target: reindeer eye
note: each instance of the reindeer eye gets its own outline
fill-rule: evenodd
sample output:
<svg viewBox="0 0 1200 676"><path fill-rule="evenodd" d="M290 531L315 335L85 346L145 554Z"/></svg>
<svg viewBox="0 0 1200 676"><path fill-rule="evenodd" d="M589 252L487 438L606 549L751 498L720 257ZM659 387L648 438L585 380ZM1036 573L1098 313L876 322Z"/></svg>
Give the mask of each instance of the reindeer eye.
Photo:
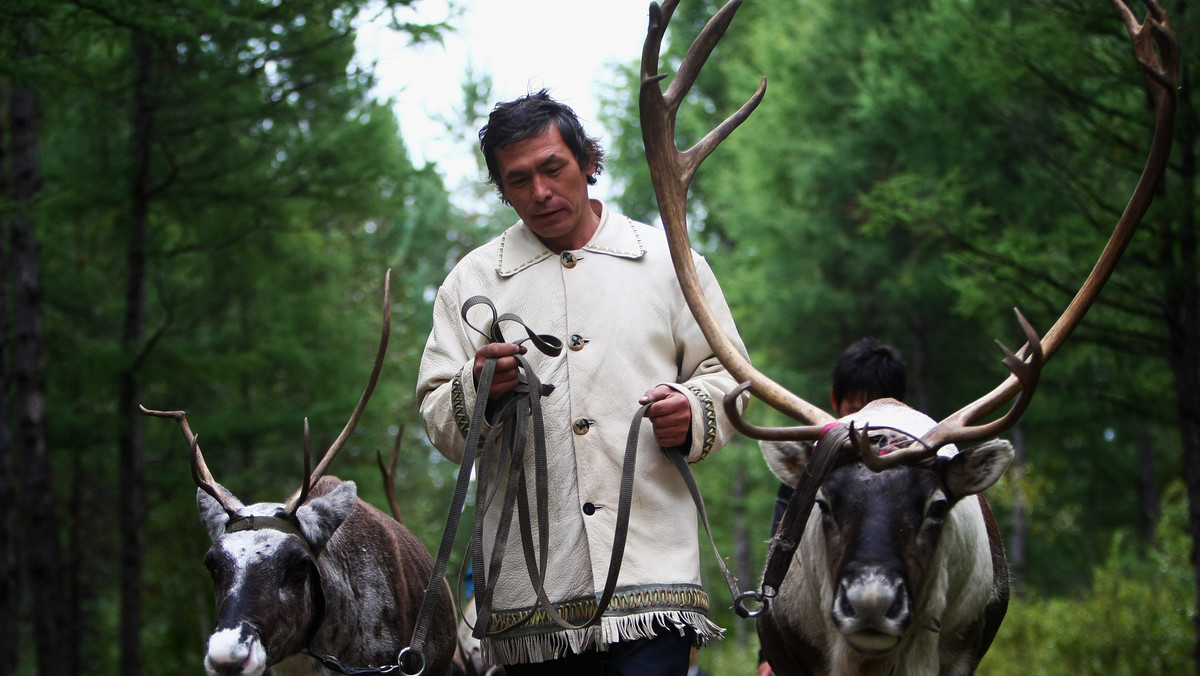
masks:
<svg viewBox="0 0 1200 676"><path fill-rule="evenodd" d="M948 501L944 498L938 498L931 501L928 505L926 511L926 519L940 519L944 518L948 510Z"/></svg>
<svg viewBox="0 0 1200 676"><path fill-rule="evenodd" d="M224 567L220 565L220 556L217 555L214 550L210 549L206 554L203 561L205 566L209 573L212 580L219 586L226 572Z"/></svg>
<svg viewBox="0 0 1200 676"><path fill-rule="evenodd" d="M299 587L303 585L307 579L308 575L309 562L307 558L302 556L296 556L289 561L284 571L282 586L287 587Z"/></svg>

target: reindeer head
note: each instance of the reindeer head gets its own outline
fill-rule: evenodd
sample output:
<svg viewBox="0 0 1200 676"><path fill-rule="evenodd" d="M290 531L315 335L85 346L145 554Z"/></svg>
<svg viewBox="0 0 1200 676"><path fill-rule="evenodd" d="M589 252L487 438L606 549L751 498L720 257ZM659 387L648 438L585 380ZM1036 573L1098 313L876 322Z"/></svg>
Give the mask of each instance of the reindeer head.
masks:
<svg viewBox="0 0 1200 676"><path fill-rule="evenodd" d="M184 411L157 411L140 407L144 414L176 419L192 452L191 471L197 487L197 506L213 543L204 559L213 580L216 599L217 626L209 641L205 659L205 670L211 675L260 676L272 665L306 647L320 626L324 611L324 597L317 559L330 538L354 510L357 502L356 484L321 476L354 431L377 383L390 335L390 270L384 284L384 326L370 379L347 424L315 468L311 469L308 421L304 423L304 479L300 488L284 503L267 502L245 505L212 477Z"/></svg>

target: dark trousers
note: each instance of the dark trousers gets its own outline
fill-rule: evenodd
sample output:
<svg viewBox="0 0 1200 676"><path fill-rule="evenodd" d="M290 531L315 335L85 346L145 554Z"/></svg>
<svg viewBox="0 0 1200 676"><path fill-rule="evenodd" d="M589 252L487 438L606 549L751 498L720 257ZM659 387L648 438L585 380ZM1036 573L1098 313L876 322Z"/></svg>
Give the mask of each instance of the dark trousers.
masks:
<svg viewBox="0 0 1200 676"><path fill-rule="evenodd" d="M621 642L610 646L606 651L590 651L579 654L572 654L560 659L537 663L505 665L506 676L560 676L565 674L571 676L683 676L687 674L691 647L694 641L691 631L682 636L676 631L669 631L652 638Z"/></svg>

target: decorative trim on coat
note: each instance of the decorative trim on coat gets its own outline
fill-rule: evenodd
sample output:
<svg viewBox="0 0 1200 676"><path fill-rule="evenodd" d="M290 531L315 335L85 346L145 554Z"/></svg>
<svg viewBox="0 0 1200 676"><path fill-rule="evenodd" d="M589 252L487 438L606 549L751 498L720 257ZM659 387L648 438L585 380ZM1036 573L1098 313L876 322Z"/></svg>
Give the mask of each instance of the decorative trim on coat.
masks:
<svg viewBox="0 0 1200 676"><path fill-rule="evenodd" d="M714 448L717 432L717 419L714 404L711 397L701 389L693 385L685 385L698 398L704 410L704 435L700 459L706 457Z"/></svg>
<svg viewBox="0 0 1200 676"><path fill-rule="evenodd" d="M453 413L454 419L457 426L465 439L468 435L470 426L470 416L467 411L466 400L463 382L463 374L460 370L455 376L452 382L452 391Z"/></svg>
<svg viewBox="0 0 1200 676"><path fill-rule="evenodd" d="M690 628L698 645L723 638L725 630L708 619L709 597L701 587L694 585L652 585L616 592L599 624L583 629L555 631L556 625L545 609L522 609L493 612L490 631L513 630L500 637L482 639L484 659L491 664L514 664L547 661L592 650L604 651L613 643L655 637L664 629L683 633ZM595 613L598 601L595 597L584 597L553 604L556 610L567 622L581 623Z"/></svg>

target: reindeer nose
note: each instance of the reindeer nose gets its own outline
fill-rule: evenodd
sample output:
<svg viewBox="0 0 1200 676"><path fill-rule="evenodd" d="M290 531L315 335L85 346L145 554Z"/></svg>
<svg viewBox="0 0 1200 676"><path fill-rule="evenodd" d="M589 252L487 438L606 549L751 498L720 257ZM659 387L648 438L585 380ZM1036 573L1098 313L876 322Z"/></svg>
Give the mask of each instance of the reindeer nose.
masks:
<svg viewBox="0 0 1200 676"><path fill-rule="evenodd" d="M265 656L259 642L257 633L251 624L243 622L238 627L219 629L210 636L204 662L207 673L211 676L259 676L264 673L266 665Z"/></svg>
<svg viewBox="0 0 1200 676"><path fill-rule="evenodd" d="M911 622L911 606L907 587L902 578L875 571L841 579L834 603L833 619L843 634L863 632L875 632L897 637L904 632Z"/></svg>
<svg viewBox="0 0 1200 676"><path fill-rule="evenodd" d="M897 620L907 613L907 593L903 581L892 581L880 576L871 576L854 582L843 580L840 586L837 602L841 614L869 622L883 620Z"/></svg>

